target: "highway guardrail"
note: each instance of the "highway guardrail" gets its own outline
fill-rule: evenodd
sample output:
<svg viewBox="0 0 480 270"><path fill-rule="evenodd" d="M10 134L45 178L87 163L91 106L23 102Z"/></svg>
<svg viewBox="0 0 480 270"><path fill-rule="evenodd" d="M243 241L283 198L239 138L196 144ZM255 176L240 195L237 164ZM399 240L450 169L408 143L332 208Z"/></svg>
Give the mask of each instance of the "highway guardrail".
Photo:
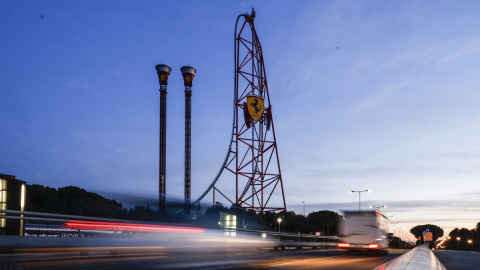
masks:
<svg viewBox="0 0 480 270"><path fill-rule="evenodd" d="M408 252L403 255L376 268L373 270L437 270L447 270L443 265L436 257L433 253L427 246L421 245Z"/></svg>

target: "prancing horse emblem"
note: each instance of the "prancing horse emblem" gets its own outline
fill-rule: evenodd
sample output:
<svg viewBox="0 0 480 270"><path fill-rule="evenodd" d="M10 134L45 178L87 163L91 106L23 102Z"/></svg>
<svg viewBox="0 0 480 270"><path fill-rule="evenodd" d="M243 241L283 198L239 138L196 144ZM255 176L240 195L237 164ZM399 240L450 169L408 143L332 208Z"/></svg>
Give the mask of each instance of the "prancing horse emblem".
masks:
<svg viewBox="0 0 480 270"><path fill-rule="evenodd" d="M248 111L254 121L258 121L261 117L263 115L264 109L264 99L261 97L254 95L251 95L247 96L247 103Z"/></svg>

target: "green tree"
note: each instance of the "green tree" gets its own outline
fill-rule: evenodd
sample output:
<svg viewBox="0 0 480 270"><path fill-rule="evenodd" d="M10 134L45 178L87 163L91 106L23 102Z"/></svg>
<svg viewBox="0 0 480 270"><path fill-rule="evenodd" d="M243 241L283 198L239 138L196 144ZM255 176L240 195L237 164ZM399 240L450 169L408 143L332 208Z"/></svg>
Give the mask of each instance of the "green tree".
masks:
<svg viewBox="0 0 480 270"><path fill-rule="evenodd" d="M135 208L130 209L128 213L128 217L129 219L138 220L152 220L156 219L156 217L155 212L151 209L149 205L145 206L135 206Z"/></svg>
<svg viewBox="0 0 480 270"><path fill-rule="evenodd" d="M280 214L282 219L281 226L281 231L293 233L296 232L297 228L297 216L295 212L291 211L282 211Z"/></svg>
<svg viewBox="0 0 480 270"><path fill-rule="evenodd" d="M472 238L473 242L477 247L480 243L480 222L478 222L475 228L471 230Z"/></svg>
<svg viewBox="0 0 480 270"><path fill-rule="evenodd" d="M223 206L223 204L217 202L216 204L210 207L208 207L205 213L199 220L202 223L206 226L214 227L218 227L218 223L220 220L220 212L231 213L230 209L227 208Z"/></svg>
<svg viewBox="0 0 480 270"><path fill-rule="evenodd" d="M474 229L470 230L466 228L462 228L460 229L456 228L450 232L449 235L450 239L447 240L447 244L449 249L455 249L466 250L468 247L468 240L473 240L475 236L476 229ZM458 241L457 238L461 238Z"/></svg>
<svg viewBox="0 0 480 270"><path fill-rule="evenodd" d="M124 213L122 204L115 201L107 199L98 194L86 191L86 190L73 186L69 186L57 189L33 184L35 185L27 185L26 200L26 211L42 212L63 214L115 218L124 218Z"/></svg>
<svg viewBox="0 0 480 270"><path fill-rule="evenodd" d="M58 195L58 191L54 188L46 187L42 185L32 184L34 185L26 185L26 199L25 210L35 212L43 212L63 214L64 212L62 208L61 200Z"/></svg>
<svg viewBox="0 0 480 270"><path fill-rule="evenodd" d="M113 218L121 218L123 208L122 204L117 202L114 200L107 199L98 194L90 192L78 187L72 186L66 186L68 187L59 188L58 191L59 196L62 202L65 213L74 215L78 215Z"/></svg>
<svg viewBox="0 0 480 270"><path fill-rule="evenodd" d="M432 241L429 242L429 247L432 248L434 247L436 240L444 235L444 233L443 229L435 225L431 224L427 224L423 225L418 225L410 229L410 231L416 238L420 237L422 238L421 243L423 243L423 232L425 232L428 228L431 233L432 231Z"/></svg>
<svg viewBox="0 0 480 270"><path fill-rule="evenodd" d="M398 237L392 237L394 238L390 241L389 246L391 248L399 249L403 249L405 245L405 242L403 241Z"/></svg>

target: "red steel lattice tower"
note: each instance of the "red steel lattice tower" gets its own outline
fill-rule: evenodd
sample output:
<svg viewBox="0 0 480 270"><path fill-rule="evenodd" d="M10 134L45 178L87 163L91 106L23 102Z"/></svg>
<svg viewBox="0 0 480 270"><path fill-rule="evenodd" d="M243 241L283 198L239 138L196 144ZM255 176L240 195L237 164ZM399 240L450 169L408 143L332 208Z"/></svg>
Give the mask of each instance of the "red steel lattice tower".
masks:
<svg viewBox="0 0 480 270"><path fill-rule="evenodd" d="M264 62L262 48L254 26L255 11L253 9L251 14L238 15L235 26L235 55L234 110L231 141L224 161L219 171L210 185L205 191L193 204L198 203L213 189L213 203L216 203L215 196L217 192L234 205L259 212L268 211L286 211L286 205L272 113L272 107L269 94ZM235 190L235 197L227 195L221 191L217 182L225 170L229 171L234 174L236 183ZM272 197L279 206L270 206ZM238 28L241 17L245 21Z"/></svg>
<svg viewBox="0 0 480 270"><path fill-rule="evenodd" d="M225 168L236 175L236 187L235 204L249 210L268 211L286 210L286 205L284 192L272 113L272 107L269 94L262 49L257 33L254 26L255 11L253 9L251 15L241 15L245 20L238 29L237 34L238 18L235 32L236 36L235 65L235 104L236 110L233 146L233 156ZM276 197L275 203L282 203L278 206L268 206L272 197Z"/></svg>

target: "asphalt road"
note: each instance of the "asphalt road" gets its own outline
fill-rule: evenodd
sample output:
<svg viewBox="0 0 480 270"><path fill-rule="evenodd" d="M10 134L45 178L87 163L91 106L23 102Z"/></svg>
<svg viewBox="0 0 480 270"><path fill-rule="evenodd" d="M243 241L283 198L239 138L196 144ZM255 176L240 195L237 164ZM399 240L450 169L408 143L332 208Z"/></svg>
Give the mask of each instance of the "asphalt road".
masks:
<svg viewBox="0 0 480 270"><path fill-rule="evenodd" d="M445 267L449 270L461 269L464 270L475 270L480 269L480 253L476 252L460 251L452 251L438 250L434 252L436 256Z"/></svg>
<svg viewBox="0 0 480 270"><path fill-rule="evenodd" d="M24 253L0 254L0 269L213 269L325 269L373 269L404 253L402 250L390 250L389 255L361 254L350 254L337 250L286 250L282 251L262 250L247 250L204 252L171 252L160 247L150 247L143 249L118 249L109 253L103 250L84 252L78 249L74 250L63 249L35 252L28 250Z"/></svg>

